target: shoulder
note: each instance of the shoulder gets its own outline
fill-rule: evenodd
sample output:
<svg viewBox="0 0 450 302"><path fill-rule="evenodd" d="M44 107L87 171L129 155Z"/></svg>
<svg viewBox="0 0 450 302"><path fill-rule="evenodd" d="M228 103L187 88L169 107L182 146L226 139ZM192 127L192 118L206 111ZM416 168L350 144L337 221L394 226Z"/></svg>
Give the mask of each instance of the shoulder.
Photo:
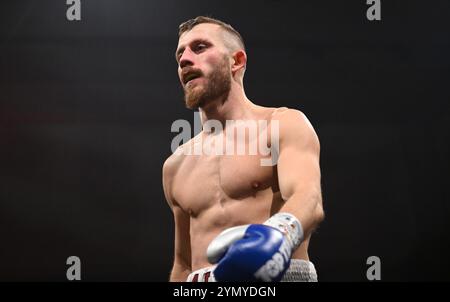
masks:
<svg viewBox="0 0 450 302"><path fill-rule="evenodd" d="M264 113L264 115L268 116L270 121L276 120L285 124L290 124L294 123L294 126L307 126L312 127L307 117L303 112L299 110L286 107L264 107L260 106L260 107Z"/></svg>
<svg viewBox="0 0 450 302"><path fill-rule="evenodd" d="M306 116L302 111L285 107L280 107L278 108L272 108L272 114L271 119L273 120L277 120L284 123L295 123L297 126L304 125L308 124L309 122Z"/></svg>
<svg viewBox="0 0 450 302"><path fill-rule="evenodd" d="M180 164L181 160L181 156L176 154L177 153L173 153L165 160L163 166L162 170L163 174L163 180L168 180L168 179L173 177L177 170Z"/></svg>
<svg viewBox="0 0 450 302"><path fill-rule="evenodd" d="M307 117L302 111L285 107L280 107L273 110L271 121L278 121L280 142L281 143L284 141L290 142L294 142L297 144L307 144L315 148L319 148L319 140L315 130L313 126Z"/></svg>
<svg viewBox="0 0 450 302"><path fill-rule="evenodd" d="M162 169L163 175L163 181L169 181L173 179L179 169L186 158L186 157L190 155L194 155L194 147L196 143L201 143L201 133L200 133L185 143L181 145L175 150L173 152L164 162Z"/></svg>
<svg viewBox="0 0 450 302"><path fill-rule="evenodd" d="M162 168L162 179L163 189L167 200L171 206L174 202L172 194L173 184L175 177L181 166L186 156L185 150L190 146L194 144L194 139L192 139L180 146L164 161Z"/></svg>
<svg viewBox="0 0 450 302"><path fill-rule="evenodd" d="M175 175L178 168L178 164L176 156L173 154L167 158L164 163L162 169L162 183L165 197L170 206L174 205L173 204L172 191L172 183Z"/></svg>

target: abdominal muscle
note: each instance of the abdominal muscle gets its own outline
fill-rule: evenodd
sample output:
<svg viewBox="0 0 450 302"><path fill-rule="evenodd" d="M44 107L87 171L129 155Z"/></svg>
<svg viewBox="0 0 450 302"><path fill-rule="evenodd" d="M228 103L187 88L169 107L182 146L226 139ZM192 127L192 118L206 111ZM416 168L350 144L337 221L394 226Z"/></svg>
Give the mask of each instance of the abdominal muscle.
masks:
<svg viewBox="0 0 450 302"><path fill-rule="evenodd" d="M273 194L270 188L256 195L239 200L231 200L233 199L219 201L195 217L191 217L190 222L191 254L192 258L191 261L192 271L214 265L208 262L206 252L208 246L212 240L224 230L230 227L248 224L258 223L263 223L272 215L279 211L282 204L282 197L276 198L277 194ZM294 253L291 258L308 260L307 250L309 239L308 237Z"/></svg>

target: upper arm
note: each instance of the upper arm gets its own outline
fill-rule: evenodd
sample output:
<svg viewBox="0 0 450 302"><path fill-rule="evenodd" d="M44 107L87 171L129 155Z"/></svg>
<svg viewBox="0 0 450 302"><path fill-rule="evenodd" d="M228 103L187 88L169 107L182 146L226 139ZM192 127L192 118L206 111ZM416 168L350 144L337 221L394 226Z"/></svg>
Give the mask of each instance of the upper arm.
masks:
<svg viewBox="0 0 450 302"><path fill-rule="evenodd" d="M174 219L175 238L174 239L174 267L172 273L171 279L178 279L180 274L182 281L186 280L187 275L190 271L191 267L190 235L190 217L177 203L173 195L173 191L172 187L177 168L174 159L170 157L163 165L163 186L165 197L172 211Z"/></svg>
<svg viewBox="0 0 450 302"><path fill-rule="evenodd" d="M279 154L277 171L280 190L282 196L286 203L284 210L292 212L304 223L310 222L313 224L318 217L310 214L317 214L321 215L322 206L320 182L321 176L319 160L320 154L320 147L319 140L312 126L304 114L296 110L289 109L278 114L279 126Z"/></svg>

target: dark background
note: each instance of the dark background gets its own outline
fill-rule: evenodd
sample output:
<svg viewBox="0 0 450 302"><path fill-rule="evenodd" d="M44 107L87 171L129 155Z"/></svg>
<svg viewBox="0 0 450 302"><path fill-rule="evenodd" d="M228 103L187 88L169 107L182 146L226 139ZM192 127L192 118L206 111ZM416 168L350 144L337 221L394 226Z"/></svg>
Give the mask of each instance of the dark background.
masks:
<svg viewBox="0 0 450 302"><path fill-rule="evenodd" d="M66 18L67 6L63 0L1 1L0 12L0 281L66 281L66 258L74 254L81 258L83 281L166 281L171 267L173 244L172 215L164 199L161 183L161 168L165 158L170 155L171 123L177 119L193 120L193 113L184 107L174 59L179 22L205 13L230 23L241 32L247 44L249 61L245 79L246 95L258 105L287 106L302 110L314 125L321 141L322 150L323 196L326 218L312 240L310 254L322 281L366 281L367 257L374 255L381 258L381 275L383 281L415 281L450 280L450 211L448 187L449 157L450 1L382 1L382 20L370 22L366 18L367 1L207 1L81 0L81 21L69 22Z"/></svg>

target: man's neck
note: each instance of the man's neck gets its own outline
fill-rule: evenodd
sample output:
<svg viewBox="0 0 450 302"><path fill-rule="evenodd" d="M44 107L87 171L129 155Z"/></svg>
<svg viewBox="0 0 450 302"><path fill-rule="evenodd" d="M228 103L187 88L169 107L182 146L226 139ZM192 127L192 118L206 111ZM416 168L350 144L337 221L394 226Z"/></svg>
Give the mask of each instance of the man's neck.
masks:
<svg viewBox="0 0 450 302"><path fill-rule="evenodd" d="M209 120L219 120L224 126L227 120L239 120L250 119L252 110L254 108L254 104L247 98L242 87L237 84L234 84L238 87L232 87L228 96L226 100L216 100L209 102L207 106L203 106L202 108L199 108L201 119L202 124Z"/></svg>

